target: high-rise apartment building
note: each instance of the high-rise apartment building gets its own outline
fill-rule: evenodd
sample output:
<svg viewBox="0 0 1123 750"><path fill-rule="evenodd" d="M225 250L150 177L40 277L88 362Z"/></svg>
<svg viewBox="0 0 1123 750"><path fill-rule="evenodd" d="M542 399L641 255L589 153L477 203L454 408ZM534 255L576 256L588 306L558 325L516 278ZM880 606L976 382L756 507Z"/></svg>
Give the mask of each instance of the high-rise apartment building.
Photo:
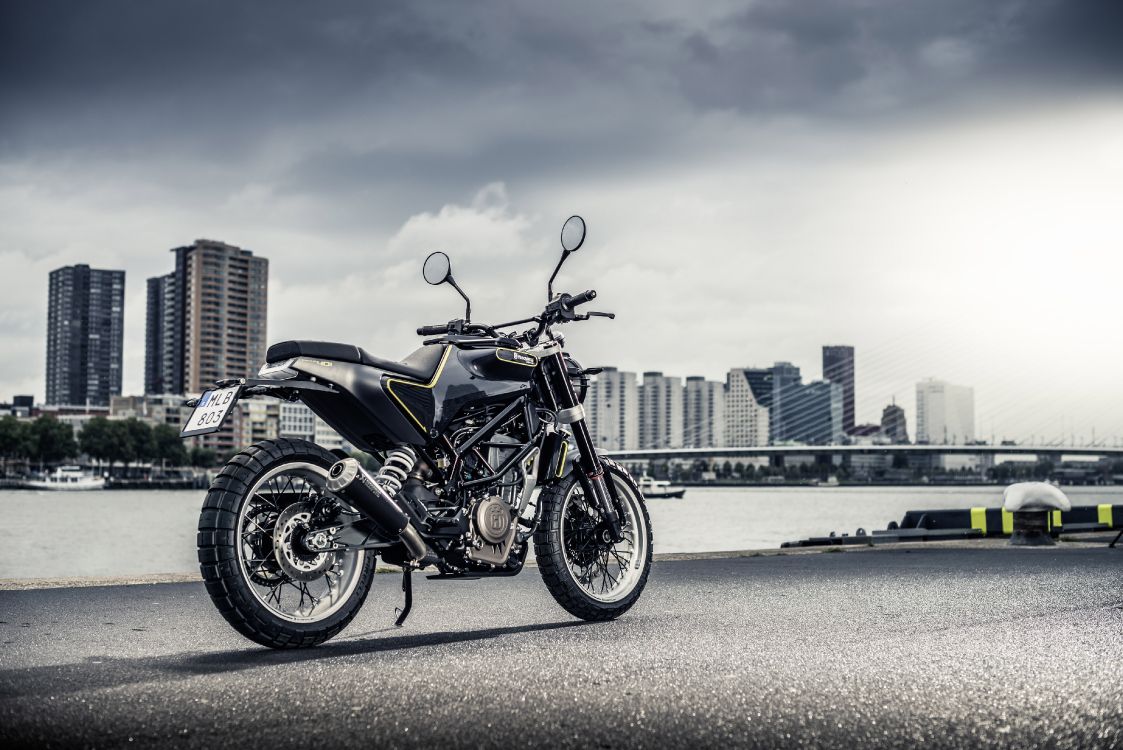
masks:
<svg viewBox="0 0 1123 750"><path fill-rule="evenodd" d="M917 413L916 438L918 444L941 444L950 445L971 443L975 440L974 394L971 387L955 385L934 379L929 379L916 384Z"/></svg>
<svg viewBox="0 0 1123 750"><path fill-rule="evenodd" d="M822 347L822 363L823 379L842 386L843 398L843 429L847 434L855 428L855 358L854 347L842 345L830 345Z"/></svg>
<svg viewBox="0 0 1123 750"><path fill-rule="evenodd" d="M726 384L718 381L709 381L700 376L691 376L686 378L684 387L683 430L683 448L698 448L721 447L725 445L725 396Z"/></svg>
<svg viewBox="0 0 1123 750"><path fill-rule="evenodd" d="M178 299L177 276L173 273L147 279L145 394L182 393L183 373L183 311Z"/></svg>
<svg viewBox="0 0 1123 750"><path fill-rule="evenodd" d="M658 449L681 448L683 444L683 391L682 380L677 377L664 376L661 372L650 371L644 373L640 387L639 412L639 449Z"/></svg>
<svg viewBox="0 0 1123 750"><path fill-rule="evenodd" d="M883 411L881 422L881 435L893 444L905 444L909 443L907 428L907 423L904 409L894 403L886 406Z"/></svg>
<svg viewBox="0 0 1123 750"><path fill-rule="evenodd" d="M175 249L175 270L169 275L148 279L145 385L147 392L198 393L222 378L252 376L264 361L267 346L266 331L268 261L247 250L221 242L200 239L191 245Z"/></svg>
<svg viewBox="0 0 1123 750"><path fill-rule="evenodd" d="M758 368L734 368L727 373L725 413L725 447L743 447L767 445L769 441L770 406L773 392L773 374L770 369Z"/></svg>
<svg viewBox="0 0 1123 750"><path fill-rule="evenodd" d="M613 367L606 367L592 382L584 405L594 442L598 449L606 451L625 450L636 450L639 446L639 390L635 374L631 372L620 371Z"/></svg>
<svg viewBox="0 0 1123 750"><path fill-rule="evenodd" d="M87 264L61 267L51 272L49 279L46 379L46 404L109 407L111 398L121 394L122 372L123 320L125 271L91 269Z"/></svg>

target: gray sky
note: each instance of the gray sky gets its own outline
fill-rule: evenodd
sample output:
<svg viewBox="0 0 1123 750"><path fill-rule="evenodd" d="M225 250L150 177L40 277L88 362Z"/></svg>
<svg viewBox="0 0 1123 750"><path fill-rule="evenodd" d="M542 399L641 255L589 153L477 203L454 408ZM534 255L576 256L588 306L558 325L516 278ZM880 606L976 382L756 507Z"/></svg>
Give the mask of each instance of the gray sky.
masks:
<svg viewBox="0 0 1123 750"><path fill-rule="evenodd" d="M270 339L302 337L352 341L385 356L402 356L417 344L412 328L459 315L456 295L421 283L420 262L432 248L447 251L481 321L519 317L540 307L564 217L581 212L591 227L588 243L560 275L560 289L598 289L598 306L620 317L569 328L571 348L582 362L718 378L731 366L791 360L817 379L821 344L850 342L858 352L858 420L873 421L894 396L914 420L914 383L927 375L975 386L979 433L988 436L1123 436L1117 290L1123 271L1123 5L1117 2L914 2L855 0L847 2L665 3L429 3L8 2L0 13L0 396L43 392L47 272L70 262L127 270L125 392L143 388L144 278L171 270L169 248L206 236L245 246L271 260Z"/></svg>

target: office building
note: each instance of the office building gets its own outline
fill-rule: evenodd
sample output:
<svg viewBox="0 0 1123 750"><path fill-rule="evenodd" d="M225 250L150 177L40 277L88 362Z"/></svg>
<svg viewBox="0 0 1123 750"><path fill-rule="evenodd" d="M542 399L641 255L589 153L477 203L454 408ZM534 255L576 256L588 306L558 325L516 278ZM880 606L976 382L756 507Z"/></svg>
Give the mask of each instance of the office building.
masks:
<svg viewBox="0 0 1123 750"><path fill-rule="evenodd" d="M700 376L686 377L684 389L683 425L683 448L698 448L723 447L725 439L725 396L726 384L718 381L709 381Z"/></svg>
<svg viewBox="0 0 1123 750"><path fill-rule="evenodd" d="M289 438L313 441L315 437L315 415L305 404L298 402L280 402L278 436L282 438Z"/></svg>
<svg viewBox="0 0 1123 750"><path fill-rule="evenodd" d="M13 416L20 418L29 418L34 408L34 399L32 395L15 395L12 402L9 407L9 413Z"/></svg>
<svg viewBox="0 0 1123 750"><path fill-rule="evenodd" d="M650 371L643 373L639 397L639 449L660 449L681 448L683 444L683 391L682 380L677 377L664 376L661 372Z"/></svg>
<svg viewBox="0 0 1123 750"><path fill-rule="evenodd" d="M784 405L783 420L778 431L778 442L794 442L808 444L840 444L843 437L843 389L839 384L828 381L817 381L807 384L788 384L783 393Z"/></svg>
<svg viewBox="0 0 1123 750"><path fill-rule="evenodd" d="M789 423L788 413L789 409L788 399L795 397L796 391L802 384L800 368L788 362L776 362L769 370L771 374L771 395L768 403L769 413L769 439L771 443L780 443L796 439L789 435L787 427Z"/></svg>
<svg viewBox="0 0 1123 750"><path fill-rule="evenodd" d="M931 378L916 385L917 412L916 439L918 444L935 444L952 445L972 443L975 439L974 393L972 388L952 384Z"/></svg>
<svg viewBox="0 0 1123 750"><path fill-rule="evenodd" d="M906 416L903 408L893 403L884 408L881 420L881 432L890 444L905 444L909 443L907 428Z"/></svg>
<svg viewBox="0 0 1123 750"><path fill-rule="evenodd" d="M241 434L239 442L243 446L249 446L263 440L278 438L280 431L281 408L288 403L270 398L252 398L241 400L236 407L241 412L240 426Z"/></svg>
<svg viewBox="0 0 1123 750"><path fill-rule="evenodd" d="M216 380L254 375L264 360L267 346L266 331L268 261L247 250L220 242L202 239L189 246L175 248L175 269L171 274L148 279L145 384L148 392L198 393L213 385Z"/></svg>
<svg viewBox="0 0 1123 750"><path fill-rule="evenodd" d="M49 278L46 377L46 404L108 407L112 397L121 393L122 370L123 322L125 271L91 269L87 264L61 267L51 272Z"/></svg>
<svg viewBox="0 0 1123 750"><path fill-rule="evenodd" d="M183 396L168 394L147 394L140 396L117 396L112 399L109 410L109 417L119 419L134 418L154 426L163 424L180 430L190 417L193 409L185 405Z"/></svg>
<svg viewBox="0 0 1123 750"><path fill-rule="evenodd" d="M773 372L766 368L734 368L727 372L725 414L725 447L745 447L767 445L769 441L770 406L773 392Z"/></svg>
<svg viewBox="0 0 1123 750"><path fill-rule="evenodd" d="M835 345L822 346L822 363L823 379L841 385L843 394L843 432L850 433L855 427L855 355L853 346Z"/></svg>
<svg viewBox="0 0 1123 750"><path fill-rule="evenodd" d="M635 374L631 372L620 371L613 367L606 367L592 381L584 405L591 434L598 449L603 451L634 450L639 447L639 390Z"/></svg>

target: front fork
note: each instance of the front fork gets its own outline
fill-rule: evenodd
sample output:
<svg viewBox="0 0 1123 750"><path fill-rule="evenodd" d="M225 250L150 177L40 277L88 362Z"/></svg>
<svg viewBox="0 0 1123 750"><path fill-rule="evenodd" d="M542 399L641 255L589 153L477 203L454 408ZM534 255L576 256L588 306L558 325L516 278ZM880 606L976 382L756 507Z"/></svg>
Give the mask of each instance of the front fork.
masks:
<svg viewBox="0 0 1123 750"><path fill-rule="evenodd" d="M566 364L560 350L548 360L551 365L548 369L547 381L558 408L557 419L560 424L568 425L574 437L579 453L577 467L581 474L583 483L595 498L607 523L612 542L619 542L623 537L620 517L606 479L603 463L596 451L585 417L583 406L579 401L568 376Z"/></svg>

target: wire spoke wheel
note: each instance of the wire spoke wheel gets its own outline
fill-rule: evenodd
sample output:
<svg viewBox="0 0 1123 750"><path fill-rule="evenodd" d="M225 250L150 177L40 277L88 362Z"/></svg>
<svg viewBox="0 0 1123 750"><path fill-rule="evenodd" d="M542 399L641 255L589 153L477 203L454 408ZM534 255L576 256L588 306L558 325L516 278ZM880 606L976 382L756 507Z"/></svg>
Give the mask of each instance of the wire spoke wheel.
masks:
<svg viewBox="0 0 1123 750"><path fill-rule="evenodd" d="M344 552L315 552L303 546L303 537L313 519L317 503L324 499L327 471L311 463L283 464L264 474L250 490L240 513L237 530L239 542L237 549L241 571L254 597L278 617L294 622L316 622L332 615L347 601L359 580L363 565L365 552L361 550Z"/></svg>
<svg viewBox="0 0 1123 750"><path fill-rule="evenodd" d="M258 442L233 456L215 478L203 503L198 526L198 553L201 572L207 591L222 616L241 634L258 643L274 648L302 648L314 646L338 634L355 616L366 597L374 575L375 553L361 550L337 550L328 524L335 523L341 505L326 490L328 470L338 458L310 441L281 438Z"/></svg>
<svg viewBox="0 0 1123 750"><path fill-rule="evenodd" d="M620 616L636 602L646 584L652 560L650 522L641 491L625 469L609 459L602 459L607 481L611 482L620 506L622 539L614 542L599 503L587 495L575 472L544 490L540 498L543 517L535 536L535 552L544 581L559 604L572 614L587 620L608 620Z"/></svg>
<svg viewBox="0 0 1123 750"><path fill-rule="evenodd" d="M617 488L622 500L622 539L618 542L612 542L607 524L599 507L587 497L579 484L575 483L563 504L561 532L563 552L568 569L574 580L590 597L603 602L616 602L631 593L639 579L642 570L643 542L646 538L640 527L634 499L627 488L618 483Z"/></svg>

